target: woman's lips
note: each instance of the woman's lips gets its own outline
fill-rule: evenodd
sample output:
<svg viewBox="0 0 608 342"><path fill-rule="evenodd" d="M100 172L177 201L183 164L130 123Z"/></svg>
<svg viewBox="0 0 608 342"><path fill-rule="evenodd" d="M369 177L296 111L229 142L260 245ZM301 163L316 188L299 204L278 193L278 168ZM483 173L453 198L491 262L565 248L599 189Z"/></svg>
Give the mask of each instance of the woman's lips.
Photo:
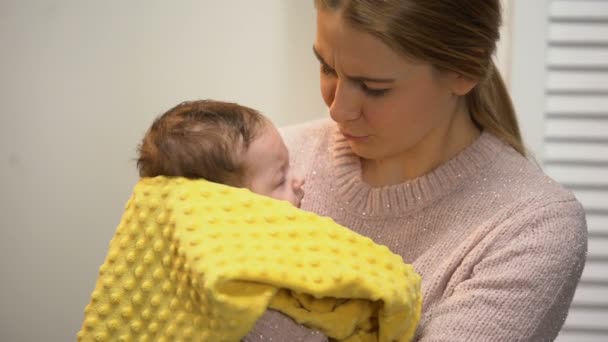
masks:
<svg viewBox="0 0 608 342"><path fill-rule="evenodd" d="M368 139L369 136L365 135L360 135L350 134L345 132L341 132L341 133L347 140L357 142L362 142Z"/></svg>

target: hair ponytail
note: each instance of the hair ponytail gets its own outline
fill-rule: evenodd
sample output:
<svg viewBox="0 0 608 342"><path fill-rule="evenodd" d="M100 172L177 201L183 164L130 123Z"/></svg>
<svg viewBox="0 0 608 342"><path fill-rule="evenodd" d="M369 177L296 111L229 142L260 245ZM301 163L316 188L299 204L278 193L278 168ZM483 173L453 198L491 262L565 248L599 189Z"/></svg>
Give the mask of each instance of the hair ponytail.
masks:
<svg viewBox="0 0 608 342"><path fill-rule="evenodd" d="M509 145L522 155L526 156L525 148L522 139L515 111L508 91L499 71L492 60L488 73L488 77L477 84L466 97L467 105L474 123L481 129L490 132Z"/></svg>

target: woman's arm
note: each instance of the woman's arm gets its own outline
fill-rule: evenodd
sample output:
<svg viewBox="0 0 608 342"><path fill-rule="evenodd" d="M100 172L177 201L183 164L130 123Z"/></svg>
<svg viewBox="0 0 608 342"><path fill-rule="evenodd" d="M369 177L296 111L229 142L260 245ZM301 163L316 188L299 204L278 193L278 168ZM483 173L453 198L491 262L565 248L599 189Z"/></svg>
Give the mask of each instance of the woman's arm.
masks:
<svg viewBox="0 0 608 342"><path fill-rule="evenodd" d="M486 256L473 267L470 278L455 286L454 290L426 313L423 308L424 329L417 332L420 342L444 341L551 341L556 337L564 322L577 284L583 270L587 248L586 224L582 207L575 200L548 205L531 211L527 217L521 218L520 229L515 235L500 245L489 248Z"/></svg>
<svg viewBox="0 0 608 342"><path fill-rule="evenodd" d="M254 327L250 332L243 340L243 342L266 342L273 341L277 342L288 341L317 342L328 342L327 337L320 332L315 330L309 329L293 321L293 320L279 312L272 310L267 310L265 314L257 321Z"/></svg>

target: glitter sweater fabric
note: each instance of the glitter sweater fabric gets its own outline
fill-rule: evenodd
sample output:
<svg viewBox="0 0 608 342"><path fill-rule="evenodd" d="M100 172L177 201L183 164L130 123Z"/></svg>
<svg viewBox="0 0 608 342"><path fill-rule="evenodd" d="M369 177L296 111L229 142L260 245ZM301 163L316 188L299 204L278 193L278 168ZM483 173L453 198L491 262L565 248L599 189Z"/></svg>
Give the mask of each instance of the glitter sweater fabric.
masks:
<svg viewBox="0 0 608 342"><path fill-rule="evenodd" d="M338 225L332 220L299 209L286 202L263 197L246 190L200 180L158 177L140 180L126 206L125 212L113 238L90 301L85 310L85 318L78 339L82 341L240 341L269 306L335 339L349 341L409 341L413 336L421 308L420 276L401 257L369 239Z"/></svg>
<svg viewBox="0 0 608 342"><path fill-rule="evenodd" d="M360 161L332 121L326 119L284 129L282 133L290 152L291 166L306 178L302 208L333 219L338 223L387 246L409 263L422 275L423 309L415 340L421 342L448 341L553 341L562 326L585 263L587 244L587 235L584 210L572 193L546 176L538 166L523 157L492 134L484 132L470 146L426 174L406 182L382 187L373 187L362 181ZM292 336L305 341L322 341L317 334L310 334L302 327L269 311L256 324L247 341L293 341Z"/></svg>

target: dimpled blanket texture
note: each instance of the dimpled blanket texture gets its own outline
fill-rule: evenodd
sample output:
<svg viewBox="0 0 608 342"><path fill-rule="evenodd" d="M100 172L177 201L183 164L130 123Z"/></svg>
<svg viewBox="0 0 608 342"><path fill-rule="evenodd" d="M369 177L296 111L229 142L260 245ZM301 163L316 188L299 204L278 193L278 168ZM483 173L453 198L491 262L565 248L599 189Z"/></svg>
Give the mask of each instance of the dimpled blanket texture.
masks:
<svg viewBox="0 0 608 342"><path fill-rule="evenodd" d="M112 240L89 303L86 307L84 321L77 336L80 341L240 341L268 307L279 310L301 323L320 330L332 339L348 341L407 341L412 338L420 315L421 305L420 276L397 255L380 245L339 225L332 220L299 209L286 202L272 199L241 189L202 180L188 180L181 178L154 177L140 179L126 205L125 212Z"/></svg>

